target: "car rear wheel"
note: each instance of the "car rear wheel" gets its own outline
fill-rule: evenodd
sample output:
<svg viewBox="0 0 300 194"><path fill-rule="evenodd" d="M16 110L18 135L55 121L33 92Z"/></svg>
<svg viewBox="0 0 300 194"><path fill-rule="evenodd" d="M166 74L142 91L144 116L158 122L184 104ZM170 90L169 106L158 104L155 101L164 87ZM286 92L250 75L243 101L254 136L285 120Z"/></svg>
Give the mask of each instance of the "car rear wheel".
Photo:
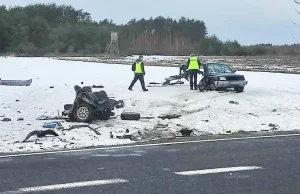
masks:
<svg viewBox="0 0 300 194"><path fill-rule="evenodd" d="M83 122L88 123L92 121L93 117L93 112L91 107L87 104L81 104L77 106L74 111L74 120L77 122Z"/></svg>
<svg viewBox="0 0 300 194"><path fill-rule="evenodd" d="M234 90L238 93L240 93L244 91L244 87L235 87Z"/></svg>

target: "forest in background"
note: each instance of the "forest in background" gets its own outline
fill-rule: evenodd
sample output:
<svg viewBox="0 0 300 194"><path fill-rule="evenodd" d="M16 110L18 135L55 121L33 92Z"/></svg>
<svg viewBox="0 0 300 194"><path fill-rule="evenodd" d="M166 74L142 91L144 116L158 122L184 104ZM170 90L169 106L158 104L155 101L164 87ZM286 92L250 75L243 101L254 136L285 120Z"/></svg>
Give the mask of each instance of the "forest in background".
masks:
<svg viewBox="0 0 300 194"><path fill-rule="evenodd" d="M247 56L270 55L300 55L300 45L286 45L278 46L269 44L265 44L246 46L241 45L237 40L227 41L222 41L215 35L208 35L207 29L204 21L191 19L183 17L178 20L161 17L137 20L133 19L126 24L120 25L116 25L112 20L106 19L99 21L94 21L89 13L82 10L76 10L73 6L51 4L37 4L20 7L19 6L8 8L4 6L0 6L0 54L4 55L31 56L90 56L103 54L110 40L110 32L118 32L120 54L125 55L139 54L154 55L188 55L193 52L198 55L217 56Z"/></svg>

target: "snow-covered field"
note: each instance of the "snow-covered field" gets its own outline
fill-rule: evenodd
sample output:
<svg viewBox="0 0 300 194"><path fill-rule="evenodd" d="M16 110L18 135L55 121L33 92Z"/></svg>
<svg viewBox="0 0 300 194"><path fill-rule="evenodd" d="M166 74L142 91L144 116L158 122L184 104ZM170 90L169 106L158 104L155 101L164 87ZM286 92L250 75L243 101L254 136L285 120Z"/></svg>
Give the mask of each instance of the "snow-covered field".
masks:
<svg viewBox="0 0 300 194"><path fill-rule="evenodd" d="M47 58L23 58L1 57L0 62L0 79L33 79L32 85L28 87L0 86L0 115L13 119L9 122L0 122L0 152L29 151L49 150L67 148L76 148L88 146L124 144L133 142L125 139L110 139L111 130L114 134L123 134L127 128L132 133L140 132L142 139L146 138L165 137L171 136L171 132L177 133L182 128L194 129L195 134L222 134L227 132L272 130L300 130L300 75L245 72L237 72L244 74L249 83L246 87L245 92L239 94L231 92L224 93L214 92L201 93L197 91L190 91L188 86L151 87L148 92L142 92L139 82L135 84L134 91L127 90L133 76L130 66L113 64L89 63L77 61L64 61ZM28 133L34 130L41 130L44 123L49 121L39 121L35 119L41 115L52 116L57 116L58 112L63 110L63 105L74 101L75 93L73 86L82 82L86 85L103 85L108 95L125 101L125 108L115 111L117 116L124 111L140 112L142 116L153 116L155 119L143 119L139 121L122 121L119 117L106 121L99 121L93 124L101 126L98 130L102 135L96 135L93 131L87 128L74 129L70 131L54 130L61 136L40 138L36 141L37 137L32 137L28 143L21 143ZM165 78L178 73L178 69L170 67L146 67L145 83L164 81ZM165 114L182 114L179 119L162 120L156 117ZM63 123L65 128L75 123ZM23 117L25 121L17 121L19 117ZM240 104L230 104L229 101L234 101Z"/></svg>

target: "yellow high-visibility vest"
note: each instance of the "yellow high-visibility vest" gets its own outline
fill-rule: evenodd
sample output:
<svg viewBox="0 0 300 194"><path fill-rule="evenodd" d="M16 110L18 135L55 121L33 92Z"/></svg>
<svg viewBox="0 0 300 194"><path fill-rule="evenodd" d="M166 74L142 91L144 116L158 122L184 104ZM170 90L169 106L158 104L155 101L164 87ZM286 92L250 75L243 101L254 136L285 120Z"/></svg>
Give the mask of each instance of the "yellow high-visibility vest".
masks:
<svg viewBox="0 0 300 194"><path fill-rule="evenodd" d="M136 62L135 73L143 73L141 65L142 62Z"/></svg>
<svg viewBox="0 0 300 194"><path fill-rule="evenodd" d="M192 70L196 70L194 69L198 70L199 68L198 60L197 57L190 57L190 60L189 64L188 69Z"/></svg>

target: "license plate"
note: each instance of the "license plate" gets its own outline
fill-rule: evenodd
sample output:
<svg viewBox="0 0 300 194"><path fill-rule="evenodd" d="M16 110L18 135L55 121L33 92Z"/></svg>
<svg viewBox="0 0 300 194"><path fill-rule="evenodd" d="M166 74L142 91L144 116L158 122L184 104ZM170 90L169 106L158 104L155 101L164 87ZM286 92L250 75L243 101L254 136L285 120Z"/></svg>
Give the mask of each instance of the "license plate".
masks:
<svg viewBox="0 0 300 194"><path fill-rule="evenodd" d="M231 81L230 84L233 85L240 85L242 83L239 81Z"/></svg>

